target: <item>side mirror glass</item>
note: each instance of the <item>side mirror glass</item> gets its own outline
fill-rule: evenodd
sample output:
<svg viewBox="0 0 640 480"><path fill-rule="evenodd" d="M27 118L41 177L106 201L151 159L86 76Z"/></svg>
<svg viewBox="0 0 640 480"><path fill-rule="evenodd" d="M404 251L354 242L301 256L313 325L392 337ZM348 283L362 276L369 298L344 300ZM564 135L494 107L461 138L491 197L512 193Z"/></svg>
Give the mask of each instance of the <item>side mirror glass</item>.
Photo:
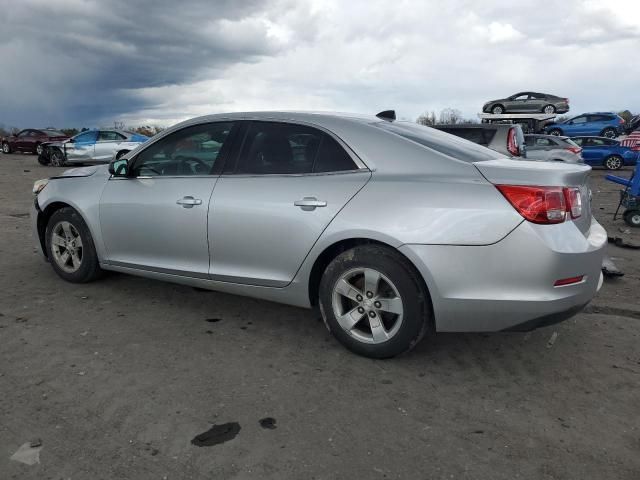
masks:
<svg viewBox="0 0 640 480"><path fill-rule="evenodd" d="M128 160L124 158L120 158L122 159L117 159L110 162L109 167L109 173L114 176L120 177L124 177L128 176L129 171L128 166Z"/></svg>

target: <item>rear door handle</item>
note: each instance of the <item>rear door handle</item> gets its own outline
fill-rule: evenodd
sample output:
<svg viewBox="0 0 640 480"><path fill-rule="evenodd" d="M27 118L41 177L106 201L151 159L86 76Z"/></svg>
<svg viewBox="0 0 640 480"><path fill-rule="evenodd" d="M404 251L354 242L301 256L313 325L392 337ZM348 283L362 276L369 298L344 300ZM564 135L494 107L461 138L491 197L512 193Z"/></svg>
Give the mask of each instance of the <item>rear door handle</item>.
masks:
<svg viewBox="0 0 640 480"><path fill-rule="evenodd" d="M318 207L327 207L327 201L321 201L314 197L305 197L302 199L294 202L294 206L300 207L306 211L313 210Z"/></svg>
<svg viewBox="0 0 640 480"><path fill-rule="evenodd" d="M201 205L203 200L199 199L195 199L194 197L190 196L186 196L181 199L177 200L176 203L183 206L183 208L193 208L194 205Z"/></svg>

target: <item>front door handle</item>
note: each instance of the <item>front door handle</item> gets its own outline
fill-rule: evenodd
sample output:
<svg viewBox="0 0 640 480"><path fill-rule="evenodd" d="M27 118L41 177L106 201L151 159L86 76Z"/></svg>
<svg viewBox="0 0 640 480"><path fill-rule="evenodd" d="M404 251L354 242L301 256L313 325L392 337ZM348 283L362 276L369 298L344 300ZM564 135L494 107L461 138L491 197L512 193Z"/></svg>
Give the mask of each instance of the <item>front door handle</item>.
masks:
<svg viewBox="0 0 640 480"><path fill-rule="evenodd" d="M190 196L186 196L181 199L177 200L176 203L183 206L183 208L193 208L194 205L201 205L203 200L199 199L195 199L194 197Z"/></svg>
<svg viewBox="0 0 640 480"><path fill-rule="evenodd" d="M314 197L305 197L302 199L294 202L294 206L301 207L303 210L308 211L313 210L318 207L327 207L327 201L321 201Z"/></svg>

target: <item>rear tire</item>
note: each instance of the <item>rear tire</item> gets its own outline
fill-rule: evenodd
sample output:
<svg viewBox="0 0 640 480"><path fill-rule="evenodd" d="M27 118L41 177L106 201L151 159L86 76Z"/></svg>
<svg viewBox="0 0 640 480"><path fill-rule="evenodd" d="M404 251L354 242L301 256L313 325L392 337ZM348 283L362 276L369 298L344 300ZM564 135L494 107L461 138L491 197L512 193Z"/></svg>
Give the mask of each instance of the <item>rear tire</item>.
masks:
<svg viewBox="0 0 640 480"><path fill-rule="evenodd" d="M371 358L389 358L411 350L424 336L431 321L430 300L415 269L402 255L390 248L376 245L362 245L346 251L336 257L325 270L319 286L319 303L322 316L329 331L347 348L353 352Z"/></svg>
<svg viewBox="0 0 640 480"><path fill-rule="evenodd" d="M633 210L626 210L623 215L624 222L628 225L635 228L640 228L640 210L635 209Z"/></svg>
<svg viewBox="0 0 640 480"><path fill-rule="evenodd" d="M501 114L505 113L504 107L502 105L498 104L496 105L494 105L491 109L491 113L496 114Z"/></svg>
<svg viewBox="0 0 640 480"><path fill-rule="evenodd" d="M130 152L127 150L122 150L117 153L115 159L117 160L119 159L128 153Z"/></svg>
<svg viewBox="0 0 640 480"><path fill-rule="evenodd" d="M553 128L549 130L549 134L551 135L558 136L562 136L563 133L561 129L557 128Z"/></svg>
<svg viewBox="0 0 640 480"><path fill-rule="evenodd" d="M546 114L554 114L556 111L556 107L553 105L550 104L543 107L542 112Z"/></svg>
<svg viewBox="0 0 640 480"><path fill-rule="evenodd" d="M601 132L601 136L612 139L616 138L617 134L616 130L613 128L606 128Z"/></svg>
<svg viewBox="0 0 640 480"><path fill-rule="evenodd" d="M39 156L43 153L43 148L42 144L38 143L36 145L35 151L34 153Z"/></svg>
<svg viewBox="0 0 640 480"><path fill-rule="evenodd" d="M2 150L4 154L10 154L12 151L10 146L8 142L3 142L2 146Z"/></svg>
<svg viewBox="0 0 640 480"><path fill-rule="evenodd" d="M97 278L102 274L91 233L86 224L77 211L70 207L65 207L54 212L48 221L45 236L47 255L54 270L64 280L74 283L87 283Z"/></svg>
<svg viewBox="0 0 640 480"><path fill-rule="evenodd" d="M605 159L604 164L605 167L610 170L618 170L622 168L623 164L623 159L619 156L615 155L611 155Z"/></svg>

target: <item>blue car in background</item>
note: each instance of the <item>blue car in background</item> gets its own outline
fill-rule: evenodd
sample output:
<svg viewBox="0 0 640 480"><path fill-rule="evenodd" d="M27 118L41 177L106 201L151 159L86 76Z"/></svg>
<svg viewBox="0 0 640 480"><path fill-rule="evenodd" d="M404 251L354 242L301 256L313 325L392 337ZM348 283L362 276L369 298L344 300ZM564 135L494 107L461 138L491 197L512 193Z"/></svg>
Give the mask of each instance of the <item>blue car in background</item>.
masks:
<svg viewBox="0 0 640 480"><path fill-rule="evenodd" d="M604 137L592 136L584 136L582 137L572 137L571 140L582 148L582 156L585 163L594 166L603 166L611 170L617 170L625 166L631 166L636 165L640 154L640 150L636 150L631 147L621 146L620 141Z"/></svg>
<svg viewBox="0 0 640 480"><path fill-rule="evenodd" d="M545 132L552 135L565 136L598 136L610 138L614 138L624 132L624 121L620 116L613 112L595 112L591 113L584 113L580 115L559 123L553 123L545 125Z"/></svg>

